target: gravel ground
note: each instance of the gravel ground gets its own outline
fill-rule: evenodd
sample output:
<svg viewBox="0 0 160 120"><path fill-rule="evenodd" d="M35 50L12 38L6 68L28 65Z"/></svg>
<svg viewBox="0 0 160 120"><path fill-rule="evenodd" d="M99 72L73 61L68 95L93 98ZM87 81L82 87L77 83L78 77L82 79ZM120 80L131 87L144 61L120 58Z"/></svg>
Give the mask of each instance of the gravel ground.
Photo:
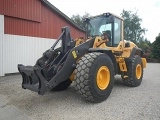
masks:
<svg viewBox="0 0 160 120"><path fill-rule="evenodd" d="M88 102L81 98L77 93L74 88L74 83L66 91L58 92L49 92L42 96L38 95L38 94L31 91L22 89L21 86L21 79L22 79L20 75L12 75L4 77L0 77L0 94L5 96L7 100L7 105L13 105L20 109L21 111L25 113L30 117L36 120L160 120L160 78L159 80L160 74L160 64L156 63L147 63L147 67L144 71L144 75L142 83L139 87L132 88L124 85L119 76L115 76L115 84L113 89L108 99L101 103L96 104Z"/></svg>

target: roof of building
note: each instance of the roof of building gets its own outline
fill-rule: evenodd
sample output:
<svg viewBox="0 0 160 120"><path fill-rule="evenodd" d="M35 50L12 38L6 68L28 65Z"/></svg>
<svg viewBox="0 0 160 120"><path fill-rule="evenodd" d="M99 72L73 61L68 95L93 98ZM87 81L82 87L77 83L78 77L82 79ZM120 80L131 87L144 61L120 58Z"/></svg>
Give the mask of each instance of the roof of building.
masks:
<svg viewBox="0 0 160 120"><path fill-rule="evenodd" d="M60 15L66 20L77 28L82 31L86 31L81 28L74 22L66 15L53 5L48 1L46 0L40 0L45 4L52 10Z"/></svg>

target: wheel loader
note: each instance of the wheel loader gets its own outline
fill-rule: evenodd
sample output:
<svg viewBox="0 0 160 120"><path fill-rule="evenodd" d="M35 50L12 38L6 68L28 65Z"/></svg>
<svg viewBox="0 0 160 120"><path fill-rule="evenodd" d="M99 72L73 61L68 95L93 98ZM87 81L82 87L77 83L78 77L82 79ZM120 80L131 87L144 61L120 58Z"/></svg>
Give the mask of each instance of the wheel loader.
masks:
<svg viewBox="0 0 160 120"><path fill-rule="evenodd" d="M86 25L86 39L80 38L75 40L71 39L69 27L64 27L61 34L52 47L44 52L42 57L38 59L34 66L25 66L21 64L18 64L18 69L22 77L22 88L37 92L42 95L48 91L53 90L59 91L67 89L74 80L75 83L75 88L82 97L91 102L98 103L103 101L107 99L111 92L114 85L114 75L121 75L122 79L127 86L135 87L140 85L142 81L143 74L143 70L146 66L146 59L142 57L143 53L141 49L136 46L133 42L124 40L123 31L123 18L117 16L109 12L93 17L85 18L84 21Z"/></svg>

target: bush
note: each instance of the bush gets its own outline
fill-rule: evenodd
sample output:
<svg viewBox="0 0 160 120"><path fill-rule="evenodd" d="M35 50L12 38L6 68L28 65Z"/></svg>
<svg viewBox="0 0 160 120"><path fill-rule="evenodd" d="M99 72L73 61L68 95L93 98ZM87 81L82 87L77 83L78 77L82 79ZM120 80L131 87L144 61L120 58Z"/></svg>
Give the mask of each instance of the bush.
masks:
<svg viewBox="0 0 160 120"><path fill-rule="evenodd" d="M152 51L152 57L158 60L159 62L160 60L160 36L159 36L155 38L157 39L152 43L152 48L151 53Z"/></svg>

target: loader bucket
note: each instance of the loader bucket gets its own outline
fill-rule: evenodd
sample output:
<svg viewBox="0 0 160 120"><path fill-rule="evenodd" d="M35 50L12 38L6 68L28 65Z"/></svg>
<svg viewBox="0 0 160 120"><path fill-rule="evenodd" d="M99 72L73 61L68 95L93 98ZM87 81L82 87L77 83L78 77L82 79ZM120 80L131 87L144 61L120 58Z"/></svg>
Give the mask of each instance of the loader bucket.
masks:
<svg viewBox="0 0 160 120"><path fill-rule="evenodd" d="M39 92L37 93L42 95L47 91L47 87L46 87L44 82L47 80L42 76L41 75L41 68L40 68L37 66L32 67L34 66L26 66L19 64L18 65L18 69L21 74L23 79L22 80L22 88L24 89L28 89L35 92ZM38 78L41 77L41 79Z"/></svg>

